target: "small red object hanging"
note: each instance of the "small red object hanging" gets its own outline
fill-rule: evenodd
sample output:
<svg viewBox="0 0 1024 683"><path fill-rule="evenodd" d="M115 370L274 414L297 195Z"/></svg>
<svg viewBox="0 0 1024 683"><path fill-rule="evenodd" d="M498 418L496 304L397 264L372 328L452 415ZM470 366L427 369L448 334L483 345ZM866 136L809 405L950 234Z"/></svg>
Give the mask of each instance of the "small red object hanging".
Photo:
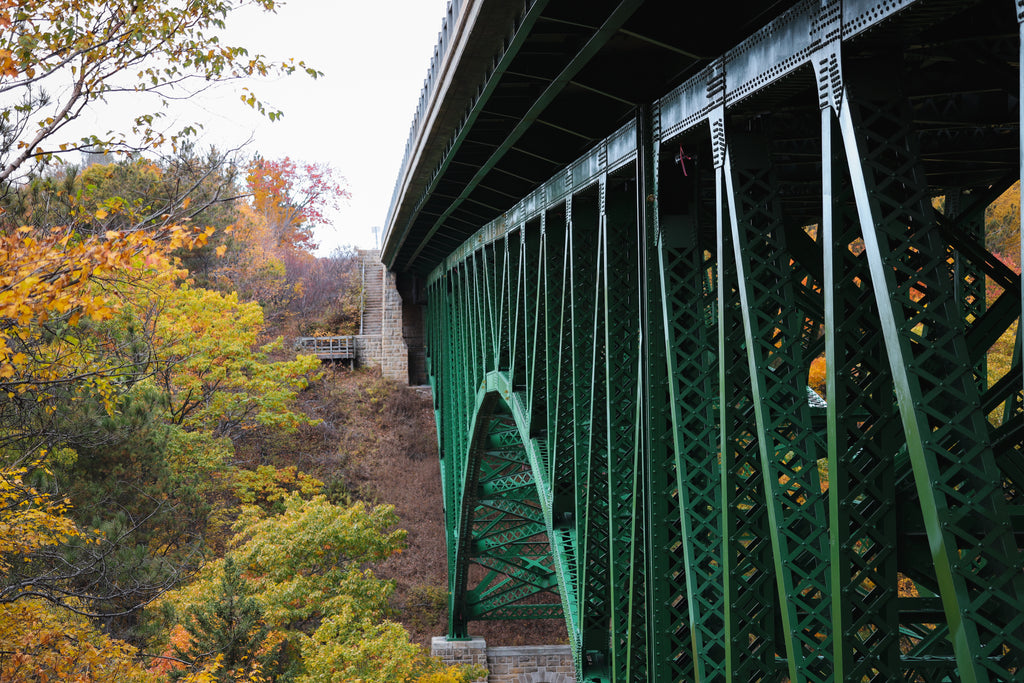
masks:
<svg viewBox="0 0 1024 683"><path fill-rule="evenodd" d="M693 157L685 153L681 145L679 149L679 154L675 159L680 165L685 176L689 176L685 165L685 160L692 160Z"/></svg>

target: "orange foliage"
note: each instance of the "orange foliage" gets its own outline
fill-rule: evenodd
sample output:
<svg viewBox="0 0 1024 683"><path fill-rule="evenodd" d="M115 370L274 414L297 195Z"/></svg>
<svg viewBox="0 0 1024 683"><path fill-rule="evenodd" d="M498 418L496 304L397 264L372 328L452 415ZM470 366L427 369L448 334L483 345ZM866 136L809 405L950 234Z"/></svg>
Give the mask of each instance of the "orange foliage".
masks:
<svg viewBox="0 0 1024 683"><path fill-rule="evenodd" d="M108 371L94 365L77 338L68 334L55 341L40 325L54 318L63 318L72 329L83 317L98 321L110 318L119 304L109 284L158 272L176 272L176 262L167 255L171 250L204 244L213 228L200 231L173 225L156 231L108 232L104 235L83 237L70 228L54 228L47 231L24 227L0 235L0 322L5 332L0 338L0 390L11 397L32 392L45 392L47 386L76 379L84 381L103 393Z"/></svg>
<svg viewBox="0 0 1024 683"><path fill-rule="evenodd" d="M161 652L159 657L155 657L148 669L149 672L162 677L168 676L171 672L185 668L185 664L176 657L176 651L185 651L189 647L191 639L187 631L181 624L172 627L169 632L169 645Z"/></svg>
<svg viewBox="0 0 1024 683"><path fill-rule="evenodd" d="M213 281L222 289L237 291L242 299L268 303L281 304L290 299L293 292L287 281L282 251L266 217L247 204L238 207L238 219L231 228L233 248L229 251L226 245L218 248L218 255L224 257L220 266L212 274Z"/></svg>
<svg viewBox="0 0 1024 683"><path fill-rule="evenodd" d="M71 612L50 607L38 600L22 600L11 604L0 604L0 683L14 683L20 681L78 681L94 683L123 683L127 681L155 681L135 661L136 649L124 642L107 636L92 626L86 619Z"/></svg>
<svg viewBox="0 0 1024 683"><path fill-rule="evenodd" d="M807 384L816 392L823 397L826 395L826 364L824 354L812 360L810 367Z"/></svg>
<svg viewBox="0 0 1024 683"><path fill-rule="evenodd" d="M343 180L326 164L298 163L286 157L280 160L255 159L249 168L246 179L252 198L252 208L263 217L276 239L276 245L288 252L304 252L311 255L317 246L313 238L312 227L328 222L328 213L351 195L343 186Z"/></svg>

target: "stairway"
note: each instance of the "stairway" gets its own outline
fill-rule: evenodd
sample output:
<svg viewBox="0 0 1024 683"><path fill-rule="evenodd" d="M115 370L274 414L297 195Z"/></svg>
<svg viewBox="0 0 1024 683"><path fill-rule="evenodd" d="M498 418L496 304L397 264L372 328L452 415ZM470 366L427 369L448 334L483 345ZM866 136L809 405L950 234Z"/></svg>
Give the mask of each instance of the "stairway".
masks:
<svg viewBox="0 0 1024 683"><path fill-rule="evenodd" d="M380 260L379 251L373 250L360 250L363 291L363 308L361 317L359 334L378 336L382 335L384 293L383 288L385 273L384 267Z"/></svg>

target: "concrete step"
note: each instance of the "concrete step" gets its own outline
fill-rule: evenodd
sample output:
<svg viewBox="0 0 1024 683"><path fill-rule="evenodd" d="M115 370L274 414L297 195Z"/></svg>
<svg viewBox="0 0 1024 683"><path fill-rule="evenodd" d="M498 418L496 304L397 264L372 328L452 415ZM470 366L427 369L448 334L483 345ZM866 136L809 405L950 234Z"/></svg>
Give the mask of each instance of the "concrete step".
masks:
<svg viewBox="0 0 1024 683"><path fill-rule="evenodd" d="M379 260L379 252L364 252L362 265L363 288L363 305L361 325L361 333L365 335L382 335L384 307L384 283L385 271L383 265Z"/></svg>

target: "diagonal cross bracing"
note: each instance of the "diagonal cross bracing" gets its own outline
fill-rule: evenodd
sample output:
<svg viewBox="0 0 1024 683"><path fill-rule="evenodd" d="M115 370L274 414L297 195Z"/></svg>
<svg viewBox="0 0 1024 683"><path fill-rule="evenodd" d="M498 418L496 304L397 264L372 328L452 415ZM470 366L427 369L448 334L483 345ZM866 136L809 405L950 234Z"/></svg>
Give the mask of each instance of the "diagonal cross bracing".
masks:
<svg viewBox="0 0 1024 683"><path fill-rule="evenodd" d="M464 635L471 619L562 617L582 681L1024 681L1024 387L1018 331L1022 304L1018 262L999 254L1007 238L984 212L1015 180L1005 170L1020 162L1019 41L1007 48L1014 7L1009 1L801 2L678 86L447 255L427 279L431 364L437 402L455 611L451 635ZM986 106L969 142L959 130L983 109L964 105L983 82Z"/></svg>

